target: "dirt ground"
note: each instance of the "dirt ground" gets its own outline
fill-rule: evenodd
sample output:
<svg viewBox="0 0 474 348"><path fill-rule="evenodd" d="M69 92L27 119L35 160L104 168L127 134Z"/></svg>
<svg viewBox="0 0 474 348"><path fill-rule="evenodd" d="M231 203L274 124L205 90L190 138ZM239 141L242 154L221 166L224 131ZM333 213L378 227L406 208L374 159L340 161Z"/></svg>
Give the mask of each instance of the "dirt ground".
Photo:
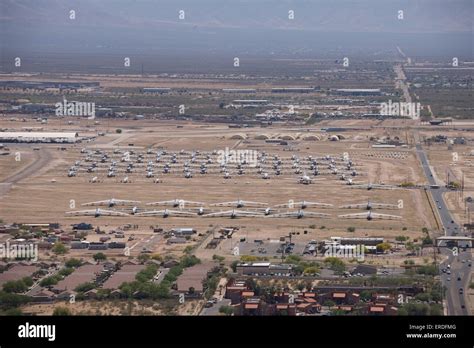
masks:
<svg viewBox="0 0 474 348"><path fill-rule="evenodd" d="M275 239L292 231L309 232L301 237L301 242L335 236L350 236L349 226L355 227L358 236L378 236L392 239L401 234L418 237L423 227L434 228L434 222L425 196L417 189L372 190L352 188L339 179L339 175L324 174L315 178L312 184L306 186L298 183L299 175L291 172L291 156L296 155L302 159L308 156L321 157L328 155L341 157L346 152L355 163L358 174L353 180L358 184L377 183L396 185L406 182L421 184L426 183L412 148L388 149L372 149L367 140L370 134L383 135L386 131L347 132L344 140L337 142L328 141L321 130L309 131L305 128L275 126L266 128L232 129L222 125L185 125L178 129L175 122L140 122L140 126L134 121L116 120L94 125L97 131L108 132L91 143L68 145L66 151L59 151L57 145L39 145L41 155L47 153L49 159L46 165L22 178L0 197L1 218L8 222L42 223L59 222L66 228L71 224L85 221L108 231L127 224L138 225L137 229L125 232L126 240L133 234L135 239L127 244L137 252L143 246L152 246L154 253L180 253L185 246L201 242L203 237L195 236L185 245L169 245L159 238L151 243L145 242L152 234L150 226L158 226L167 229L182 227L192 227L202 234L214 227L237 226L241 228L236 237ZM217 169L203 176L197 173L190 179L184 178L181 171L184 159L180 157L176 169L170 174L157 173L161 183L155 183L142 172L130 174L131 184L121 184L122 173L115 178L106 178L106 171L92 174L80 171L76 177L67 177L68 168L77 160L83 159L82 148L104 150L113 155L113 149L131 149L144 153L148 147L155 149L162 148L172 152L199 150L204 153L216 150L235 149L263 151L270 156L277 155L284 161L283 174L265 181L253 170L241 176L233 174L231 179L224 179ZM82 208L82 203L110 198L141 201L139 207L147 208L146 203L163 200L180 199L203 202L205 207L213 203L232 201L239 199L266 203L270 207L289 202L308 201L332 204L330 209L310 208L306 210L331 214L330 218L279 218L261 217L239 218L163 217L68 217L64 212ZM363 211L340 209L341 204L362 203L369 201L396 204L402 199L404 208L394 213L403 217L401 221L350 220L340 219L338 215ZM11 152L20 151L25 159L17 164L12 156L1 156L0 164L4 169L3 176L10 176L31 164L27 159L36 155L29 145L10 144ZM269 134L272 138L282 134L294 136L296 140L287 148L255 139L258 134ZM308 133L321 136L321 141L305 141L302 136ZM82 135L82 129L91 129L77 124L63 126L76 130ZM117 128L123 129L122 135L110 131ZM98 183L89 182L94 175L98 177ZM90 234L89 239L94 242L99 236ZM378 210L382 213L393 214L391 210ZM46 128L56 129L58 125L50 124ZM240 133L244 139L233 139ZM121 256L115 251L109 251L116 256ZM9 127L16 123L7 121Z"/></svg>

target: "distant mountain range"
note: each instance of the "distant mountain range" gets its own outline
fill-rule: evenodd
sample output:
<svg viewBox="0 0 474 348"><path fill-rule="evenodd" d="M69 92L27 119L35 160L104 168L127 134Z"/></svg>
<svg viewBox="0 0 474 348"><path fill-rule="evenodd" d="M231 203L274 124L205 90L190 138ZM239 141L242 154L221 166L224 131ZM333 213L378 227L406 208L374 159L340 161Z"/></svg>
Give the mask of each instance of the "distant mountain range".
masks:
<svg viewBox="0 0 474 348"><path fill-rule="evenodd" d="M172 29L176 30L188 26L212 30L225 28L242 29L274 29L337 32L444 33L473 31L473 0L237 0L83 0L79 1L53 0L1 0L0 18L4 30L19 29L31 29L47 26L53 28L68 30L74 25L92 33L99 28L106 30L117 28L128 28L148 30ZM68 13L71 9L76 11L76 20L72 22L68 17ZM185 10L185 20L178 20L178 10ZM294 20L288 18L290 9L294 11ZM399 10L403 11L403 20L398 20Z"/></svg>
<svg viewBox="0 0 474 348"><path fill-rule="evenodd" d="M0 66L8 66L12 58L21 53L25 56L36 53L36 65L39 57L51 54L47 59L49 63L61 55L93 54L102 56L131 54L142 55L167 55L184 59L193 53L210 57L221 55L295 56L306 57L324 56L339 57L343 54L382 55L389 51L396 52L396 46L400 46L409 54L421 56L434 55L465 57L469 60L473 59L473 0L82 0L78 1L62 0L0 0ZM75 20L69 18L71 10L75 11ZM289 18L289 11L294 11L294 19ZM179 19L180 11L184 11L184 19Z"/></svg>

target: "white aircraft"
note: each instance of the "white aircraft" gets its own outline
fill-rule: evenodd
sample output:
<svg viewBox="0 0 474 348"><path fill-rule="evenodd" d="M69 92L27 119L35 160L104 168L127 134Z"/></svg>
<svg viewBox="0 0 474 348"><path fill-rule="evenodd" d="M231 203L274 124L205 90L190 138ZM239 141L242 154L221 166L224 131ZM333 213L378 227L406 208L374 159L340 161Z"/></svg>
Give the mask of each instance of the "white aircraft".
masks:
<svg viewBox="0 0 474 348"><path fill-rule="evenodd" d="M203 208L204 207L199 207L197 211L197 214L201 216L202 215L204 215L207 209Z"/></svg>
<svg viewBox="0 0 474 348"><path fill-rule="evenodd" d="M299 202L290 202L282 204L277 205L274 207L283 207L291 209L296 208L300 209L304 209L311 206L328 208L333 206L332 204L328 204L316 202L301 201Z"/></svg>
<svg viewBox="0 0 474 348"><path fill-rule="evenodd" d="M124 177L121 181L123 183L128 183L132 182L130 181L128 176Z"/></svg>
<svg viewBox="0 0 474 348"><path fill-rule="evenodd" d="M362 209L371 210L376 208L385 209L399 209L399 206L396 204L390 204L382 203L372 202L368 199L367 203L361 203L344 205L339 208L346 209Z"/></svg>
<svg viewBox="0 0 474 348"><path fill-rule="evenodd" d="M312 183L312 179L305 173L304 175L299 178L299 183L307 185Z"/></svg>
<svg viewBox="0 0 474 348"><path fill-rule="evenodd" d="M222 211L203 215L203 217L228 217L232 218L247 217L261 217L264 215L263 214L256 212L237 210L232 210L226 211Z"/></svg>
<svg viewBox="0 0 474 348"><path fill-rule="evenodd" d="M173 199L175 200L161 201L147 203L147 205L158 206L160 205L178 207L183 207L186 205L197 206L201 206L205 204L206 203L200 202L190 201L179 199Z"/></svg>
<svg viewBox="0 0 474 348"><path fill-rule="evenodd" d="M270 177L268 173L266 172L265 171L262 175L262 179L266 180L270 179Z"/></svg>
<svg viewBox="0 0 474 348"><path fill-rule="evenodd" d="M317 217L322 218L330 216L330 214L311 212L303 211L302 209L298 209L300 210L296 211L281 213L269 215L269 217L282 218L294 217L299 219L305 217Z"/></svg>
<svg viewBox="0 0 474 348"><path fill-rule="evenodd" d="M157 210L147 211L135 214L137 216L160 216L160 215L164 218L166 218L170 216L179 216L186 217L195 216L195 214L187 211L173 210L163 209L165 210Z"/></svg>
<svg viewBox="0 0 474 348"><path fill-rule="evenodd" d="M360 188L369 190L376 189L385 189L390 190L399 188L397 186L381 184L375 184L369 183L367 184L362 184L352 185L353 188Z"/></svg>
<svg viewBox="0 0 474 348"><path fill-rule="evenodd" d="M245 206L266 206L269 204L267 203L258 202L250 201L246 201L239 199L236 201L232 201L228 202L216 203L210 205L213 206L227 206L231 207L233 206L237 208L241 208Z"/></svg>
<svg viewBox="0 0 474 348"><path fill-rule="evenodd" d="M342 215L337 216L340 218L355 219L365 219L369 220L369 221L374 219L387 220L398 220L403 218L400 216L384 214L377 213L373 213L373 212L369 210L368 212L359 213Z"/></svg>
<svg viewBox="0 0 474 348"><path fill-rule="evenodd" d="M118 205L128 205L139 204L140 202L141 201L125 200L121 200L113 198L111 198L111 199L99 201L84 203L83 202L82 206L105 206L112 207Z"/></svg>
<svg viewBox="0 0 474 348"><path fill-rule="evenodd" d="M273 211L270 207L265 207L267 208L256 208L256 210L260 212L261 211L266 216L270 215L274 212Z"/></svg>
<svg viewBox="0 0 474 348"><path fill-rule="evenodd" d="M103 216L129 216L129 214L121 212L114 211L101 209L99 208L95 208L97 209L86 210L72 211L66 212L66 215L77 216L92 216L96 217Z"/></svg>

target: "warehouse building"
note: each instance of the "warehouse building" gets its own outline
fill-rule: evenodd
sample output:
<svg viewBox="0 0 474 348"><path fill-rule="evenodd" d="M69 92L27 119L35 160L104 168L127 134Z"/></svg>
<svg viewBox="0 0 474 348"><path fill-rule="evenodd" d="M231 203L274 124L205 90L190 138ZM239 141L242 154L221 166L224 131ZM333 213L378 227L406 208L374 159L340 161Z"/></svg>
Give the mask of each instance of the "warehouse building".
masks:
<svg viewBox="0 0 474 348"><path fill-rule="evenodd" d="M271 92L274 93L310 93L315 91L316 90L312 87L279 87L275 88L272 88Z"/></svg>
<svg viewBox="0 0 474 348"><path fill-rule="evenodd" d="M382 93L380 89L336 89L335 91L337 95L352 96L378 96L382 95Z"/></svg>
<svg viewBox="0 0 474 348"><path fill-rule="evenodd" d="M241 276L245 275L262 276L289 276L293 273L292 269L292 265L288 264L272 264L269 262L256 262L252 263L241 263L236 266L236 273Z"/></svg>
<svg viewBox="0 0 474 348"><path fill-rule="evenodd" d="M78 133L72 132L0 132L0 142L11 143L76 143L78 139Z"/></svg>

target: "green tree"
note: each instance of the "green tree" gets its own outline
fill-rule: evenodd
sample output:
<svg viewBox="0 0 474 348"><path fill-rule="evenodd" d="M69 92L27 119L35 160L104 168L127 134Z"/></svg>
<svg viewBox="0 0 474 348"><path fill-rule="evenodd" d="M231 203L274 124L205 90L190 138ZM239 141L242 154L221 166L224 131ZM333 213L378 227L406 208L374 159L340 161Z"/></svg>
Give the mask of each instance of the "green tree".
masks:
<svg viewBox="0 0 474 348"><path fill-rule="evenodd" d="M62 243L60 242L56 242L53 247L52 250L55 254L60 255L66 254L68 250L66 246Z"/></svg>
<svg viewBox="0 0 474 348"><path fill-rule="evenodd" d="M221 306L219 309L219 313L229 316L233 314L234 314L234 308L231 306Z"/></svg>
<svg viewBox="0 0 474 348"><path fill-rule="evenodd" d="M233 272L234 272L234 273L238 270L236 269L238 264L239 264L239 261L233 261L230 266Z"/></svg>
<svg viewBox="0 0 474 348"><path fill-rule="evenodd" d="M319 272L319 269L316 267L314 266L309 267L305 268L303 273L306 274L314 274Z"/></svg>
<svg viewBox="0 0 474 348"><path fill-rule="evenodd" d="M68 316L72 315L72 314L69 308L61 306L59 306L55 308L52 315L55 316Z"/></svg>
<svg viewBox="0 0 474 348"><path fill-rule="evenodd" d="M82 261L78 259L74 258L70 258L72 259L69 259L65 262L65 266L69 268L76 268L82 265Z"/></svg>
<svg viewBox="0 0 474 348"><path fill-rule="evenodd" d="M43 287L48 287L57 284L61 278L57 275L53 276L52 276L44 278L40 281L39 285Z"/></svg>
<svg viewBox="0 0 474 348"><path fill-rule="evenodd" d="M97 253L93 255L93 259L97 262L98 261L103 261L107 259L107 257L104 253L100 252L98 253Z"/></svg>
<svg viewBox="0 0 474 348"><path fill-rule="evenodd" d="M385 253L387 250L391 249L391 244L386 242L382 242L384 243L377 244L376 249L377 247L377 251Z"/></svg>
<svg viewBox="0 0 474 348"><path fill-rule="evenodd" d="M150 261L151 256L148 254L140 254L137 258L140 263L142 264L148 261L149 259Z"/></svg>
<svg viewBox="0 0 474 348"><path fill-rule="evenodd" d="M214 254L212 258L214 260L219 262L223 262L225 259L225 257L217 255Z"/></svg>
<svg viewBox="0 0 474 348"><path fill-rule="evenodd" d="M335 272L337 274L342 274L346 269L344 262L339 258L335 257L327 257L324 262L328 264L329 264L329 268Z"/></svg>
<svg viewBox="0 0 474 348"><path fill-rule="evenodd" d="M22 280L19 280L15 281L9 281L3 284L3 290L8 293L22 293L26 291L27 291L28 287Z"/></svg>
<svg viewBox="0 0 474 348"><path fill-rule="evenodd" d="M181 258L180 263L180 265L184 268L186 268L191 267L197 264L201 263L200 259L198 258L194 255L185 255Z"/></svg>

